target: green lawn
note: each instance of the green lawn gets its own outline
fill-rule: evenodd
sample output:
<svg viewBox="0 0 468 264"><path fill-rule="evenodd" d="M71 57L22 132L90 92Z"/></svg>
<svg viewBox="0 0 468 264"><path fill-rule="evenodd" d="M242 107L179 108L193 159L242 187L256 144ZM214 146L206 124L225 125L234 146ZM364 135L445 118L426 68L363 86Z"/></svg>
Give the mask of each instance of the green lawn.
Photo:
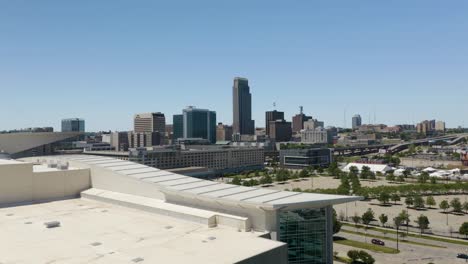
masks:
<svg viewBox="0 0 468 264"><path fill-rule="evenodd" d="M446 248L446 247L430 244L423 243L411 241L401 240L400 238L399 242L402 243L411 244L415 245L432 247L439 248ZM371 238L375 238L383 240L392 241L396 242L398 240L395 238L381 236L377 236L372 234L368 234L367 237ZM365 236L365 233L352 231L348 230L343 230L343 228L340 232L352 234L356 235Z"/></svg>
<svg viewBox="0 0 468 264"><path fill-rule="evenodd" d="M451 239L442 237L438 237L423 235L417 235L409 232L408 236L411 237L429 240L448 243L460 245L468 246L468 241L464 241L459 239ZM385 229L374 227L370 227L367 229L382 233L386 232L388 234L394 234L398 233L395 230ZM346 223L342 223L343 225L355 228L355 225L353 224ZM364 226L358 225L359 228L364 228ZM404 231L404 228L401 230Z"/></svg>
<svg viewBox="0 0 468 264"><path fill-rule="evenodd" d="M334 241L334 243L342 245L344 245L367 250L389 254L395 254L399 253L399 250L396 250L396 249L383 246L379 246L362 242L344 239L342 240L338 240Z"/></svg>

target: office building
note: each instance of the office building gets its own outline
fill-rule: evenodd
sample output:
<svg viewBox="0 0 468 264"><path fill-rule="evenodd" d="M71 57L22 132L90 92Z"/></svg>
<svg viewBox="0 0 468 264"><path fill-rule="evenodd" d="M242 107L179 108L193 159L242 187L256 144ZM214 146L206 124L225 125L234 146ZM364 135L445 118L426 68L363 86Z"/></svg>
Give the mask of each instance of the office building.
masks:
<svg viewBox="0 0 468 264"><path fill-rule="evenodd" d="M63 119L61 122L61 131L64 132L85 132L85 122L83 119L77 118L70 118L68 119Z"/></svg>
<svg viewBox="0 0 468 264"><path fill-rule="evenodd" d="M178 114L180 115L173 115L173 139L172 137L173 143L177 141L177 139L185 137L184 136L184 119L182 114Z"/></svg>
<svg viewBox="0 0 468 264"><path fill-rule="evenodd" d="M357 114L352 117L352 129L354 130L359 128L362 124L362 119L360 115L358 114Z"/></svg>
<svg viewBox="0 0 468 264"><path fill-rule="evenodd" d="M233 92L233 133L243 135L253 135L255 131L255 124L253 119L252 121L252 100L250 90L248 83L248 79L237 77L234 79Z"/></svg>
<svg viewBox="0 0 468 264"><path fill-rule="evenodd" d="M264 150L260 148L248 147L224 147L209 145L184 145L183 148L163 148L141 149L132 149L129 154L129 160L160 169L170 169L190 167L203 167L219 173L225 173L238 172L248 170L262 169L264 165Z"/></svg>
<svg viewBox="0 0 468 264"><path fill-rule="evenodd" d="M445 132L446 128L445 126L445 122L441 121L437 121L435 124L435 130L441 132Z"/></svg>
<svg viewBox="0 0 468 264"><path fill-rule="evenodd" d="M300 113L292 117L292 129L293 133L297 133L304 129L304 122L313 118L310 116L306 116L303 112L303 108L301 105L300 109Z"/></svg>
<svg viewBox="0 0 468 264"><path fill-rule="evenodd" d="M265 117L265 126L266 135L270 135L270 122L273 121L280 120L284 120L284 112L280 112L280 111L275 110L273 111L267 111Z"/></svg>
<svg viewBox="0 0 468 264"><path fill-rule="evenodd" d="M277 120L275 121L270 121L269 124L269 138L274 141L279 142L283 142L290 141L292 137L292 131L291 122L288 122L284 120Z"/></svg>
<svg viewBox="0 0 468 264"><path fill-rule="evenodd" d="M163 134L165 134L166 126L165 115L162 113L158 112L156 113L144 113L136 114L134 117L134 132L137 133L144 133L159 132Z"/></svg>
<svg viewBox="0 0 468 264"><path fill-rule="evenodd" d="M142 133L129 132L128 134L128 138L129 148L147 147L158 146L163 145L164 141L164 137L162 133L158 132L145 132L147 133L140 132Z"/></svg>
<svg viewBox="0 0 468 264"><path fill-rule="evenodd" d="M233 127L231 126L225 125L221 123L218 123L216 130L216 140L219 141L231 141L232 139L233 131Z"/></svg>
<svg viewBox="0 0 468 264"><path fill-rule="evenodd" d="M322 128L318 128L314 130L307 130L305 129L300 131L301 137L301 141L302 143L315 144L332 144L333 142L333 135L332 131L328 131L327 129Z"/></svg>
<svg viewBox="0 0 468 264"><path fill-rule="evenodd" d="M44 262L55 262L65 259L69 262L83 263L96 258L96 250L105 249L98 257L101 263L191 263L195 264L242 263L264 263L275 264L298 263L315 263L324 264L333 262L333 250L332 205L357 201L359 197L290 192L239 186L203 180L131 162L96 156L82 155L50 156L38 162L45 164L67 164L69 170L57 171L44 164L38 171L48 170L50 175L33 175L35 159L2 162L0 166L1 214L7 217L20 217L34 223L30 225L18 225L18 221L6 221L0 232L0 240L6 246L2 256L2 262L36 263L38 259ZM57 202L43 204L39 202L53 199ZM47 247L42 246L36 241L47 241ZM32 177L38 183L31 186ZM28 232L18 236L26 227ZM26 247L29 254L21 254ZM139 239L143 233L145 237L143 242ZM47 219L43 218L47 210ZM30 204L21 206L14 204Z"/></svg>
<svg viewBox="0 0 468 264"><path fill-rule="evenodd" d="M116 151L128 151L129 147L129 132L112 132L110 138L110 144L115 150Z"/></svg>
<svg viewBox="0 0 468 264"><path fill-rule="evenodd" d="M427 120L425 120L420 123L418 123L416 127L417 133L425 135L432 135L435 129L435 120L434 122Z"/></svg>
<svg viewBox="0 0 468 264"><path fill-rule="evenodd" d="M304 125L304 129L307 130L314 130L320 128L324 128L324 122L322 121L318 121L317 119L313 119L311 118L303 123Z"/></svg>
<svg viewBox="0 0 468 264"><path fill-rule="evenodd" d="M199 109L191 106L183 110L183 138L201 138L209 140L212 144L216 143L216 112L205 109Z"/></svg>
<svg viewBox="0 0 468 264"><path fill-rule="evenodd" d="M325 148L311 148L307 149L280 149L280 163L282 167L293 168L297 168L297 169L309 167L313 167L317 166L324 167L328 166L333 160L333 154L331 149Z"/></svg>

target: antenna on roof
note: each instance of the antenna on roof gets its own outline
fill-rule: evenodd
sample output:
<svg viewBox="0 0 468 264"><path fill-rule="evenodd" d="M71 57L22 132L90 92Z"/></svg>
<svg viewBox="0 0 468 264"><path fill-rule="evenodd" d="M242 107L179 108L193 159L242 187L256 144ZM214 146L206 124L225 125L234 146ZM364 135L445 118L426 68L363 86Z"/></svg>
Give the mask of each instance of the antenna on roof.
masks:
<svg viewBox="0 0 468 264"><path fill-rule="evenodd" d="M273 107L275 111L276 109L276 102L273 102Z"/></svg>
<svg viewBox="0 0 468 264"><path fill-rule="evenodd" d="M302 116L303 112L303 106L298 107L300 108L300 113Z"/></svg>

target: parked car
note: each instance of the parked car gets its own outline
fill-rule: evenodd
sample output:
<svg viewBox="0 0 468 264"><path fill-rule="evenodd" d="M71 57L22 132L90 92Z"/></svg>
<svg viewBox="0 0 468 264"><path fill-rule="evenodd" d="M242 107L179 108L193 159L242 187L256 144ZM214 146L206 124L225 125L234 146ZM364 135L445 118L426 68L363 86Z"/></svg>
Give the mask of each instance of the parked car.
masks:
<svg viewBox="0 0 468 264"><path fill-rule="evenodd" d="M372 238L371 243L375 245L385 246L385 243L381 240L377 239L373 239Z"/></svg>
<svg viewBox="0 0 468 264"><path fill-rule="evenodd" d="M468 260L468 254L461 254L463 253L459 254L458 253L457 258Z"/></svg>

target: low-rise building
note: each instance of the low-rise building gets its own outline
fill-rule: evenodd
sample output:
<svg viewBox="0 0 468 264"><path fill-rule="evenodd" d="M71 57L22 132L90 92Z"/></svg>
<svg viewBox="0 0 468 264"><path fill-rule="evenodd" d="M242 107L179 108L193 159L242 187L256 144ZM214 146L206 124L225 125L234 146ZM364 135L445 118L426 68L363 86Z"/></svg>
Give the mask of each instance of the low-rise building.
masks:
<svg viewBox="0 0 468 264"><path fill-rule="evenodd" d="M333 143L333 133L323 128L318 128L313 130L307 129L301 130L301 142L303 143L316 144L329 144Z"/></svg>
<svg viewBox="0 0 468 264"><path fill-rule="evenodd" d="M333 205L356 201L363 198L356 197L282 191L232 185L195 178L130 162L100 156L78 155L44 157L41 163L52 164L65 164L74 171L68 171L41 166L37 172L45 175L32 175L34 158L23 166L18 162L12 161L0 162L0 214L8 221L2 221L0 232L0 242L3 246L2 262L35 263L39 262L50 263L63 261L77 263L85 263L97 258L100 263L191 263L195 264L242 263L262 263L275 264L298 263L333 263ZM55 202L40 203L51 199ZM29 254L23 254L26 247ZM47 241L47 245L38 242Z"/></svg>
<svg viewBox="0 0 468 264"><path fill-rule="evenodd" d="M193 145L180 143L180 145L168 147L155 147L131 149L127 152L117 151L102 151L86 152L86 154L97 155L117 158L124 160L129 160L160 169L170 169L192 167L201 167L209 169L217 173L222 173L237 172L245 170L262 169L264 165L265 157L263 148L252 146L241 146L237 147L229 146L203 145Z"/></svg>
<svg viewBox="0 0 468 264"><path fill-rule="evenodd" d="M326 148L308 148L302 149L299 148L295 149L280 149L280 163L282 167L293 168L301 168L312 167L316 166L325 167L329 165L333 160L332 149Z"/></svg>

